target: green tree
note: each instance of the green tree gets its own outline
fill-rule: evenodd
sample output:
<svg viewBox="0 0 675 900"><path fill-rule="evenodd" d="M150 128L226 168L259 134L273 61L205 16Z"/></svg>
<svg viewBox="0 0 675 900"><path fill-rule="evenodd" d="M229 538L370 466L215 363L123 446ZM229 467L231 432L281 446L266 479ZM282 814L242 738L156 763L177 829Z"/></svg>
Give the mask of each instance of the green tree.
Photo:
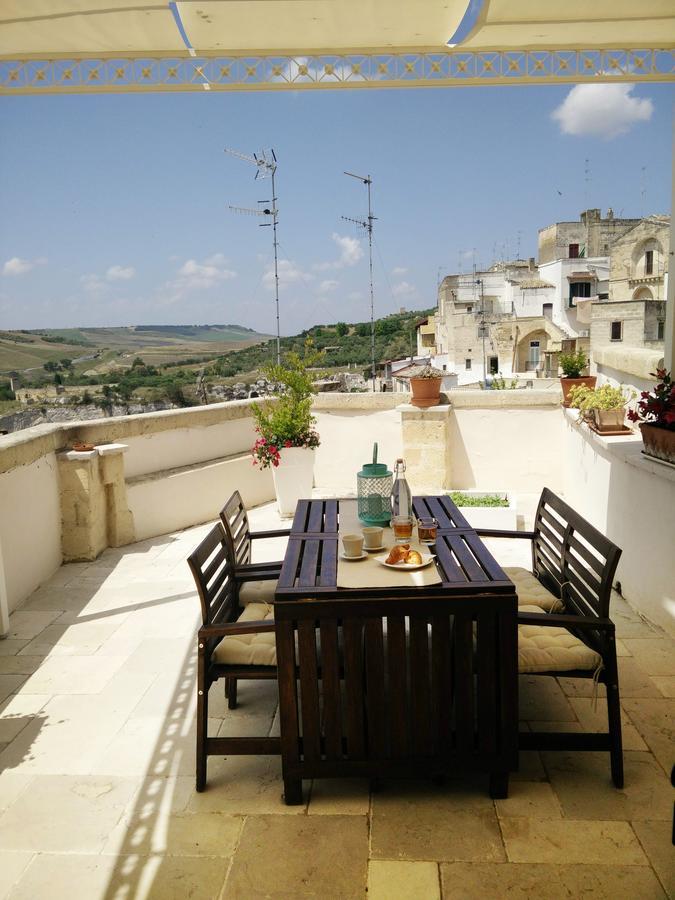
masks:
<svg viewBox="0 0 675 900"><path fill-rule="evenodd" d="M342 322L338 322L335 327L336 333L340 338L348 334L349 329L346 323Z"/></svg>
<svg viewBox="0 0 675 900"><path fill-rule="evenodd" d="M69 358L64 358L60 360L60 364L62 368L68 370L72 369L72 360Z"/></svg>
<svg viewBox="0 0 675 900"><path fill-rule="evenodd" d="M370 335L370 325L366 323L359 323L356 327L356 334L360 337L366 337Z"/></svg>

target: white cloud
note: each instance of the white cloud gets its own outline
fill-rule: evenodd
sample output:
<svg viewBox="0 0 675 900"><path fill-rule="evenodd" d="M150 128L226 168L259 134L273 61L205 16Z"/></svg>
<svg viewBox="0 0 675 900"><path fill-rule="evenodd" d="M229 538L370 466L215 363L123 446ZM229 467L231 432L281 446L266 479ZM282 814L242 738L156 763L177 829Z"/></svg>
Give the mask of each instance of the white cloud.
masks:
<svg viewBox="0 0 675 900"><path fill-rule="evenodd" d="M134 277L135 273L135 269L132 267L125 267L118 265L110 266L106 273L106 278L111 281L122 280L128 280Z"/></svg>
<svg viewBox="0 0 675 900"><path fill-rule="evenodd" d="M629 131L638 122L648 121L652 116L654 107L651 99L632 96L635 85L629 84L608 84L583 84L574 86L561 105L554 110L551 117L559 123L562 132L566 134L598 136L609 140Z"/></svg>
<svg viewBox="0 0 675 900"><path fill-rule="evenodd" d="M30 271L38 265L45 265L48 260L44 257L39 257L34 260L22 259L18 257L13 257L5 262L1 273L6 276L20 276Z"/></svg>
<svg viewBox="0 0 675 900"><path fill-rule="evenodd" d="M410 296L411 295L416 294L417 290L415 286L406 281L402 281L392 285L392 292L393 296L398 297Z"/></svg>
<svg viewBox="0 0 675 900"><path fill-rule="evenodd" d="M99 276L93 273L89 273L81 276L80 279L83 289L89 293L94 294L104 291L109 288L109 285L102 281Z"/></svg>
<svg viewBox="0 0 675 900"><path fill-rule="evenodd" d="M398 276L399 277L405 275L408 271L408 269L404 267L394 267L392 270L391 274L394 276Z"/></svg>
<svg viewBox="0 0 675 900"><path fill-rule="evenodd" d="M354 266L363 256L364 252L360 241L356 238L348 236L342 236L337 233L332 233L332 239L340 249L340 255L337 260L318 263L311 267L317 271L320 271L340 269Z"/></svg>
<svg viewBox="0 0 675 900"><path fill-rule="evenodd" d="M279 281L281 285L286 285L294 283L305 283L313 280L313 276L309 273L301 269L294 261L286 259L280 259L278 262L278 269ZM269 266L262 279L263 284L267 289L273 290L275 286L275 278L273 266Z"/></svg>
<svg viewBox="0 0 675 900"><path fill-rule="evenodd" d="M339 285L339 281L335 280L327 279L320 282L318 289L319 293L325 294L334 291Z"/></svg>
<svg viewBox="0 0 675 900"><path fill-rule="evenodd" d="M223 254L217 253L201 261L190 259L186 260L177 270L177 277L166 282L161 291L161 303L174 303L184 299L186 295L196 291L207 290L223 282L237 277L237 272L227 267L228 261Z"/></svg>

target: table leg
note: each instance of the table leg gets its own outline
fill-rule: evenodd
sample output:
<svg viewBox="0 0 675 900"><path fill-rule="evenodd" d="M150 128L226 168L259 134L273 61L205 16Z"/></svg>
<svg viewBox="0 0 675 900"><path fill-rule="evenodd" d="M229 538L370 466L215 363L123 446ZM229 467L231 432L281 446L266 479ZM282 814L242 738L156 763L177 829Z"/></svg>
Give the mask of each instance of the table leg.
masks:
<svg viewBox="0 0 675 900"><path fill-rule="evenodd" d="M302 786L302 780L298 778L288 778L284 777L284 793L283 798L286 805L299 805L303 803Z"/></svg>
<svg viewBox="0 0 675 900"><path fill-rule="evenodd" d="M507 799L508 795L509 773L507 772L490 772L489 792L492 799Z"/></svg>

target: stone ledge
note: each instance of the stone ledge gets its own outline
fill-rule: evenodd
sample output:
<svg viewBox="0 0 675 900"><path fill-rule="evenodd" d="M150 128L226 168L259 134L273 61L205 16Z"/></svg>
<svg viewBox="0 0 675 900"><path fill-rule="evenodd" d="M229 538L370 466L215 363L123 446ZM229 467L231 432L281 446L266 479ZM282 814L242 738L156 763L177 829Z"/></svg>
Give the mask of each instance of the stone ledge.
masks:
<svg viewBox="0 0 675 900"><path fill-rule="evenodd" d="M493 408L560 407L562 395L561 388L542 389L489 390L451 390L446 393L454 409L462 408L469 408L480 409Z"/></svg>
<svg viewBox="0 0 675 900"><path fill-rule="evenodd" d="M252 456L247 452L214 458L186 465L167 469L160 470L150 473L131 477L126 479L126 483L129 487L133 487L143 484L149 483L167 478L173 476L206 469L215 465L231 462L250 460Z"/></svg>
<svg viewBox="0 0 675 900"><path fill-rule="evenodd" d="M625 347L607 347L593 349L593 362L598 365L610 367L620 372L631 374L647 380L653 380L652 374L663 360L664 354L662 349L657 350Z"/></svg>

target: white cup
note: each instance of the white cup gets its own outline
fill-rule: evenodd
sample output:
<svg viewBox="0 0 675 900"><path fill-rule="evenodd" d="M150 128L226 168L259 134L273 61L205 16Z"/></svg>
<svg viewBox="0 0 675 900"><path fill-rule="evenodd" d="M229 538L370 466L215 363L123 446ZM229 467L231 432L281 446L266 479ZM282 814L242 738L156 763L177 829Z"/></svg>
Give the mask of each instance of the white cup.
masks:
<svg viewBox="0 0 675 900"><path fill-rule="evenodd" d="M374 526L367 526L362 529L362 531L364 538L365 548L370 549L381 548L383 541L383 537L384 531L382 527Z"/></svg>
<svg viewBox="0 0 675 900"><path fill-rule="evenodd" d="M363 549L364 539L362 534L347 534L342 537L342 539L344 550L344 555L348 557L359 557L363 555Z"/></svg>

